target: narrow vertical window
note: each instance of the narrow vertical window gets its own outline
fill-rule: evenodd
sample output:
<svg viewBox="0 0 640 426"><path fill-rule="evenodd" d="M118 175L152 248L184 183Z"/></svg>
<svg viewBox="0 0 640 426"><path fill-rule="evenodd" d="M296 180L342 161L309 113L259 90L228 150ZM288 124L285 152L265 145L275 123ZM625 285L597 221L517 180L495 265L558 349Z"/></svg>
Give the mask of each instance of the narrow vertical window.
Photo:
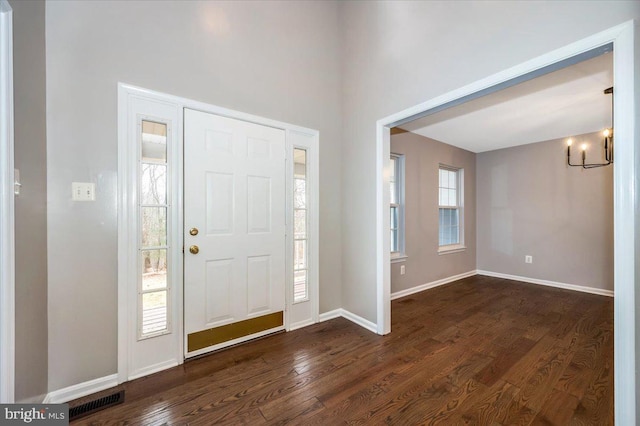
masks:
<svg viewBox="0 0 640 426"><path fill-rule="evenodd" d="M168 314L169 284L167 277L168 261L167 255L169 247L167 236L168 208L168 178L167 123L141 120L140 125L139 204L139 216L141 235L139 235L139 268L140 272L138 288L138 330L139 338L146 338L169 332Z"/></svg>
<svg viewBox="0 0 640 426"><path fill-rule="evenodd" d="M439 171L439 241L440 251L445 251L463 248L462 243L462 206L463 180L462 178L463 170L444 166L440 166Z"/></svg>
<svg viewBox="0 0 640 426"><path fill-rule="evenodd" d="M293 209L294 215L293 219L294 237L294 303L308 300L309 296L308 283L308 216L308 205L307 182L308 171L307 166L307 150L294 147L293 198Z"/></svg>
<svg viewBox="0 0 640 426"><path fill-rule="evenodd" d="M404 171L404 155L391 154L390 159L390 222L391 260L404 257Z"/></svg>

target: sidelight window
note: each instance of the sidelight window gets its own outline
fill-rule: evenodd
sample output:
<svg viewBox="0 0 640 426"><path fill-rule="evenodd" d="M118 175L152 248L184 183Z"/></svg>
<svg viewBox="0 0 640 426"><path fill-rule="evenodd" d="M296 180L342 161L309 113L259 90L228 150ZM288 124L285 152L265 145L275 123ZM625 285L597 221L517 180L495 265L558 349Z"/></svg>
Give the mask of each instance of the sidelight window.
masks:
<svg viewBox="0 0 640 426"><path fill-rule="evenodd" d="M167 236L167 229L169 205L168 188L168 160L167 141L168 127L167 123L141 119L139 123L140 146L139 177L139 192L138 196L140 229L139 242L138 326L138 337L142 339L169 332L168 305L170 287L167 275L169 242Z"/></svg>
<svg viewBox="0 0 640 426"><path fill-rule="evenodd" d="M307 150L299 148L294 148L293 199L294 251L294 303L309 300L309 288L308 284L309 280L308 250L309 246L308 241L308 200L307 185L308 181Z"/></svg>

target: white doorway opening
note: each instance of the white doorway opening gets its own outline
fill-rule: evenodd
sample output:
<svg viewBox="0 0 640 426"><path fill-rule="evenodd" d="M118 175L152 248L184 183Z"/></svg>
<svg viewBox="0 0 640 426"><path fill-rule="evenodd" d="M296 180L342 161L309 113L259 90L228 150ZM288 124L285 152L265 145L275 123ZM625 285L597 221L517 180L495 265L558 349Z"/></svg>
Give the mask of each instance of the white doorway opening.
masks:
<svg viewBox="0 0 640 426"><path fill-rule="evenodd" d="M614 313L615 415L617 424L635 424L636 415L635 398L636 390L635 373L635 273L636 269L634 191L629 182L636 182L635 147L639 141L635 123L636 112L634 99L637 95L634 78L635 48L635 23L630 21L486 78L423 103L379 120L376 125L376 155L377 275L377 333L387 335L391 330L390 275L390 246L389 180L390 132L391 128L439 110L501 89L576 62L598 50L613 45L614 65L614 82L616 89L614 104L616 128L618 140L614 173L614 282L615 290Z"/></svg>

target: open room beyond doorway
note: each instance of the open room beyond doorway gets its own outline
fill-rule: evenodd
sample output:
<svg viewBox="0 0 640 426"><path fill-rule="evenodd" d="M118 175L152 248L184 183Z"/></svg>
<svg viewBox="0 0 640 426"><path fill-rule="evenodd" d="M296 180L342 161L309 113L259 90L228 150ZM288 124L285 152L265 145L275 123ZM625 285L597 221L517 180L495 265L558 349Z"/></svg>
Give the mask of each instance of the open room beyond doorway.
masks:
<svg viewBox="0 0 640 426"><path fill-rule="evenodd" d="M402 159L391 185L392 206L395 192L400 194L398 208L391 208L392 224L398 223L397 230L392 229L392 241L403 241L404 248L392 248L391 299L466 276L479 273L609 296L613 296L613 166L586 169L567 166L567 140L572 137L574 158L580 156L580 147L585 144L587 161L606 164L603 131L612 132L612 95L603 92L613 85L612 54L609 52L508 88L407 123L393 129L391 136L391 156Z"/></svg>
<svg viewBox="0 0 640 426"><path fill-rule="evenodd" d="M616 149L616 167L614 171L614 245L616 256L614 261L615 281L615 323L626 325L616 330L614 343L616 371L615 391L616 403L615 410L616 420L622 424L633 423L635 418L635 379L629 372L635 371L634 350L635 343L634 314L634 282L635 264L633 195L630 188L622 183L634 180L634 93L633 70L634 55L633 44L633 23L629 22L552 52L409 109L379 120L377 126L377 213L378 233L377 244L378 332L383 335L391 331L390 304L390 243L389 182L390 128L399 126L410 121L499 90L598 55L607 50L614 49L614 79L616 90L614 104L617 142Z"/></svg>

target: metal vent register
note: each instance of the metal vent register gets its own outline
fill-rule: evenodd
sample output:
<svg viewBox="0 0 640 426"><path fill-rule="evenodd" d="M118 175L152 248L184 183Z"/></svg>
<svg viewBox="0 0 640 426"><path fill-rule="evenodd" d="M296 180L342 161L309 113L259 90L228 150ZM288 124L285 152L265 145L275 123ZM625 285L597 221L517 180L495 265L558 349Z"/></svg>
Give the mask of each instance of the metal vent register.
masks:
<svg viewBox="0 0 640 426"><path fill-rule="evenodd" d="M69 412L69 420L72 421L109 407L123 403L125 399L125 390L118 391L119 392L96 399L74 407L70 407Z"/></svg>

